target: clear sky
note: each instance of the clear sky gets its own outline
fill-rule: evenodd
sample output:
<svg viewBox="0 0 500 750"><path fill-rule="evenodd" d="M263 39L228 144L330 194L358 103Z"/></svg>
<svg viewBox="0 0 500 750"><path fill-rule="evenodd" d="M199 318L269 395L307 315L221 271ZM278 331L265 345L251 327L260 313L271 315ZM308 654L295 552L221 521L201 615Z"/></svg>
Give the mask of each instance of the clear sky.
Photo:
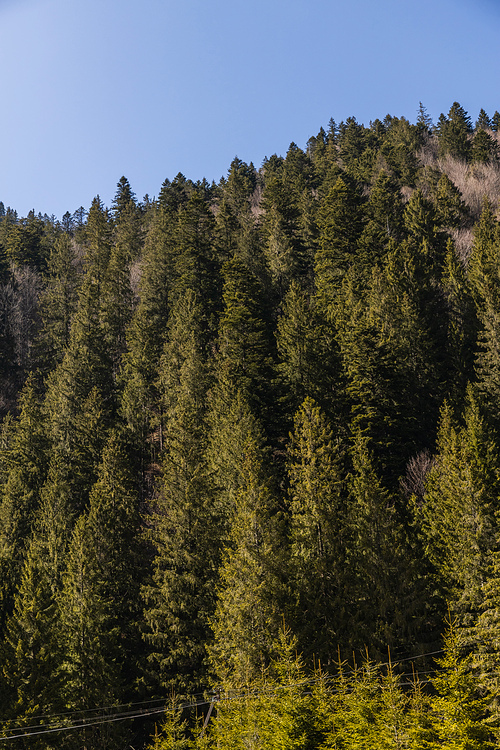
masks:
<svg viewBox="0 0 500 750"><path fill-rule="evenodd" d="M338 122L351 116L366 124L389 113L415 121L420 100L434 121L457 100L475 121L481 106L491 115L500 108L500 0L201 0L0 0L0 199L23 216L32 208L58 217L83 205L87 209L96 193L110 206L119 178L125 174L138 197L157 195L165 178L171 179L180 171L191 179L220 180L235 156L259 166L267 155L285 154L291 140L301 146L333 117Z"/></svg>

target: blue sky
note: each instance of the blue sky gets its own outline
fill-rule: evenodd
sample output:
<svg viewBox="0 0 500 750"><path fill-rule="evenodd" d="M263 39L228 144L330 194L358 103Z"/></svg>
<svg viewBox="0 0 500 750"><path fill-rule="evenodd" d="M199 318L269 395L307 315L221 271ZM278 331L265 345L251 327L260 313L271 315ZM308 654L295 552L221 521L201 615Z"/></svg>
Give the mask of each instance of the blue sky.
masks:
<svg viewBox="0 0 500 750"><path fill-rule="evenodd" d="M165 178L171 179L180 171L192 179L220 180L236 156L259 167L266 156L285 153L291 140L301 146L333 117L338 122L352 115L363 124L389 113L415 121L420 100L435 121L457 99L475 120L481 106L491 115L500 108L499 66L500 0L259 0L141 0L0 0L0 56L1 86L0 145L0 199L24 217L31 208L61 217L65 211L89 206L96 193L110 205L120 176L126 175L138 197L157 195Z"/></svg>

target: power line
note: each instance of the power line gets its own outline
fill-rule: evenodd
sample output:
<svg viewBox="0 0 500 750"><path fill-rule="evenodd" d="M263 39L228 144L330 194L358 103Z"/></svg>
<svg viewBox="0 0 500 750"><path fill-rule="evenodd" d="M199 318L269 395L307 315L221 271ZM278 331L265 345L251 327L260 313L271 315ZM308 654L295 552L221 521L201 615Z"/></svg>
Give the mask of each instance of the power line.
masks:
<svg viewBox="0 0 500 750"><path fill-rule="evenodd" d="M126 712L112 716L106 716L96 717L91 721L84 721L84 723L61 726L40 728L39 731L21 731L30 727L14 727L11 729L4 729L3 732L20 732L19 734L0 737L0 742L21 738L25 738L33 736L38 736L50 733L83 729L100 725L150 716L207 705L211 701L205 700L190 704L181 704L174 709L163 707L159 709L149 710L144 710L138 713L130 712ZM38 729L36 725L31 728Z"/></svg>
<svg viewBox="0 0 500 750"><path fill-rule="evenodd" d="M199 707L205 705L213 704L213 700L206 700L180 704L174 710L166 707L144 710L137 712L131 711L122 711L112 715L104 714L95 717L73 719L84 723L61 724L60 717L79 717L83 714L115 710L119 708L146 705L163 701L161 698L132 703L90 708L56 714L42 714L30 718L41 718L52 719L56 726L40 726L39 724L27 726L18 726L1 730L5 736L0 736L0 742L57 732L70 731L139 718ZM335 681L336 677L321 676L316 678L304 678L303 680L282 685L269 686L266 690L245 692L245 688L240 688L235 695L230 696L226 694L221 701L229 701L252 697L261 697L266 695L276 695L279 691L288 689L292 687L305 687L321 681L329 683ZM393 666L397 664L443 653L443 649L397 660ZM391 662L373 663L374 669L391 665ZM206 693L196 693L193 698L206 695ZM414 683L406 682L401 686L410 686ZM425 685L431 680L419 681ZM407 674L403 673L400 677L404 678ZM14 735L10 732L21 732ZM338 693L336 690L330 692Z"/></svg>

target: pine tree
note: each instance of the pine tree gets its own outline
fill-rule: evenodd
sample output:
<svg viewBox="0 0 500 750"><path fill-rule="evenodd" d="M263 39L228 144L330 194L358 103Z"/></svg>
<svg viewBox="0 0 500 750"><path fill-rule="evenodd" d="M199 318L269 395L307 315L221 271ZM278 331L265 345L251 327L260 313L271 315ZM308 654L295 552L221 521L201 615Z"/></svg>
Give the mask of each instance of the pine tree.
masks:
<svg viewBox="0 0 500 750"><path fill-rule="evenodd" d="M158 420L157 406L158 400L157 384L159 362L165 340L170 303L170 294L173 282L174 244L176 213L170 208L154 209L146 238L141 266L142 270L139 286L139 300L126 334L127 350L122 361L120 410L130 435L130 439L137 447L136 470L144 482L150 466L156 462L159 445L152 437L152 422Z"/></svg>
<svg viewBox="0 0 500 750"><path fill-rule="evenodd" d="M476 353L477 388L489 419L496 430L500 429L500 414L496 400L500 385L500 363L498 357L498 317L500 313L500 267L498 262L499 230L490 205L485 202L480 221L475 231L473 247L468 270L481 328L478 337Z"/></svg>
<svg viewBox="0 0 500 750"><path fill-rule="evenodd" d="M217 375L219 393L226 391L232 399L239 390L250 404L264 414L270 403L271 361L271 340L262 314L261 291L258 281L239 260L233 259L224 265L223 270L224 285L223 294L224 308L220 318L218 338Z"/></svg>
<svg viewBox="0 0 500 750"><path fill-rule="evenodd" d="M423 114L427 125L419 119L416 126L412 124L405 118L393 117L384 121L385 131L381 137L378 155L378 161L383 157L390 171L400 184L414 187L417 179L419 165L417 155L428 134L431 120Z"/></svg>
<svg viewBox="0 0 500 750"><path fill-rule="evenodd" d="M126 334L133 312L133 291L131 281L131 270L139 255L142 242L142 224L140 211L136 203L134 195L126 178L122 177L118 184L113 206L114 210L114 223L109 261L103 278L101 321L104 336L110 355L115 377L117 377L121 358L126 350Z"/></svg>
<svg viewBox="0 0 500 750"><path fill-rule="evenodd" d="M447 228L457 228L467 218L467 210L464 202L458 189L444 173L439 179L437 186L436 200L437 216L438 223Z"/></svg>
<svg viewBox="0 0 500 750"><path fill-rule="evenodd" d="M219 203L216 219L214 237L219 260L221 264L229 260L234 256L240 260L250 271L258 275L262 273L263 264L262 249L258 240L254 201L258 200L257 185L257 173L252 163L247 164L236 157L231 163L227 179L221 182L220 189L222 196Z"/></svg>
<svg viewBox="0 0 500 750"><path fill-rule="evenodd" d="M432 118L428 114L426 109L420 101L419 103L419 107L417 121L417 125L429 132L430 132L432 125Z"/></svg>
<svg viewBox="0 0 500 750"><path fill-rule="evenodd" d="M28 553L21 577L18 595L16 597L13 613L8 623L6 639L2 649L4 677L8 687L8 697L3 706L3 719L9 719L15 727L43 725L43 716L61 712L60 688L58 671L60 667L61 657L57 629L55 625L57 614L56 605L47 582L45 572L41 571L33 555ZM32 747L40 748L55 747L54 744L47 745L43 740L35 739ZM7 721L3 726L8 729Z"/></svg>
<svg viewBox="0 0 500 750"><path fill-rule="evenodd" d="M431 252L434 245L436 234L436 219L432 204L423 195L421 191L417 189L412 195L405 208L404 215L404 222L407 230L411 237L419 244L425 243L428 252Z"/></svg>
<svg viewBox="0 0 500 750"><path fill-rule="evenodd" d="M117 184L117 188L113 203L113 212L115 221L120 221L129 209L131 204L136 204L135 195L131 188L129 181L125 176L122 176Z"/></svg>
<svg viewBox="0 0 500 750"><path fill-rule="evenodd" d="M467 383L473 380L474 374L474 352L479 325L471 289L467 277L465 268L457 257L453 243L451 239L447 242L447 250L443 272L442 287L446 301L447 339L447 354L446 359L449 369L447 397L452 405L458 406L464 399Z"/></svg>
<svg viewBox="0 0 500 750"><path fill-rule="evenodd" d="M392 178L382 170L378 176L371 191L369 200L366 206L366 212L367 220L360 238L359 246L360 264L365 276L369 276L373 266L379 263L386 253L391 244L391 240L396 242L401 238L403 226L402 221L403 209L400 198L398 186Z"/></svg>
<svg viewBox="0 0 500 750"><path fill-rule="evenodd" d="M339 125L336 140L336 144L338 148L338 157L346 172L353 178L359 181L369 182L372 174L375 153L376 139L370 130L357 122L354 117L348 117L347 120Z"/></svg>
<svg viewBox="0 0 500 750"><path fill-rule="evenodd" d="M96 308L100 310L102 287L109 261L112 241L112 229L108 212L98 195L93 200L87 218L85 229L86 250L85 257L85 265L86 277L91 280L92 288L92 295Z"/></svg>
<svg viewBox="0 0 500 750"><path fill-rule="evenodd" d="M486 164L493 162L498 162L500 155L500 151L496 140L487 132L483 129L479 129L473 136L471 150L471 160L473 163Z"/></svg>
<svg viewBox="0 0 500 750"><path fill-rule="evenodd" d="M187 721L182 719L182 708L173 700L166 710L166 715L161 727L161 735L156 729L152 744L147 745L147 750L188 750L199 746L198 743L193 743L186 737L187 731Z"/></svg>
<svg viewBox="0 0 500 750"><path fill-rule="evenodd" d="M316 227L316 201L313 197L313 192L317 186L312 164L308 156L296 144L291 143L285 159L280 161L275 159L266 163L262 205L265 210L263 225L264 250L269 271L278 295L282 296L292 280L306 277L311 271L317 232Z"/></svg>
<svg viewBox="0 0 500 750"><path fill-rule="evenodd" d="M491 128L494 132L498 132L498 131L500 124L500 113L496 110L493 116L492 115L491 124Z"/></svg>
<svg viewBox="0 0 500 750"><path fill-rule="evenodd" d="M261 746L274 750L285 748L292 750L312 750L323 745L326 733L318 714L319 704L317 692L309 689L310 681L302 659L297 653L297 640L283 624L274 645L275 655L271 664L270 673L264 684L263 695L258 703L256 712ZM317 682L318 676L313 676Z"/></svg>
<svg viewBox="0 0 500 750"><path fill-rule="evenodd" d="M487 699L489 712L498 732L498 721L500 717L500 705L499 644L500 623L499 552L496 550L489 555L487 573L482 588L482 599L477 619L468 635L474 646L473 661L474 673L477 677L479 687L482 693Z"/></svg>
<svg viewBox="0 0 500 750"><path fill-rule="evenodd" d="M220 270L212 249L212 236L214 229L213 215L206 201L197 189L192 194L186 204L179 210L175 236L175 257L173 265L174 277L171 293L171 304L174 305L178 297L182 297L189 290L195 291L204 307L207 328L215 328L214 316L219 306L220 288Z"/></svg>

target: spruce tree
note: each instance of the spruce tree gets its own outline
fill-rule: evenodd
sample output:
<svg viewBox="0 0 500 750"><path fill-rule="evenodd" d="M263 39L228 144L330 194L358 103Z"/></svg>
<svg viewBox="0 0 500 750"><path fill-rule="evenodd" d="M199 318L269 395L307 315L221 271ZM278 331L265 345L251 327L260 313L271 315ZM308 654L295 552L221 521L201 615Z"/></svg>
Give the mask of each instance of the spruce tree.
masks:
<svg viewBox="0 0 500 750"><path fill-rule="evenodd" d="M482 164L497 163L500 156L500 153L498 145L495 139L483 129L478 129L474 136L473 135L471 150L471 161L474 163Z"/></svg>
<svg viewBox="0 0 500 750"><path fill-rule="evenodd" d="M223 265L222 269L224 282L223 295L224 308L220 317L218 335L218 351L216 364L218 392L223 399L223 392L228 393L230 401L240 390L246 400L265 417L271 401L272 359L271 337L262 314L262 291L257 280L240 261L234 259Z"/></svg>
<svg viewBox="0 0 500 750"><path fill-rule="evenodd" d="M435 462L428 473L424 502L417 517L425 542L426 552L437 573L436 584L449 602L453 612L459 615L461 624L470 624L481 606L483 581L486 574L489 554L496 548L495 498L498 490L498 457L495 444L470 388L469 389L463 428L456 425L449 406L443 407Z"/></svg>
<svg viewBox="0 0 500 750"><path fill-rule="evenodd" d="M247 434L243 448L240 485L235 497L229 535L221 567L216 610L212 622L214 641L208 649L214 675L234 686L240 686L257 677L269 662L273 642L277 635L279 624L281 587L279 583L281 563L278 547L276 508L264 466L262 450L252 433Z"/></svg>
<svg viewBox="0 0 500 750"><path fill-rule="evenodd" d="M492 746L493 737L486 720L486 700L478 695L476 680L469 668L470 658L464 654L464 638L455 620L449 620L444 638L444 656L437 660L438 670L431 681L436 694L431 700L431 706L436 736L436 743L430 747L438 747L447 750L484 750Z"/></svg>
<svg viewBox="0 0 500 750"><path fill-rule="evenodd" d="M289 451L290 547L289 555L290 585L294 597L290 613L304 655L314 655L324 664L333 661L338 644L346 642L349 625L345 612L349 594L349 573L350 529L348 505L342 467L342 452L323 413L311 398L306 398L295 418L295 427Z"/></svg>
<svg viewBox="0 0 500 750"><path fill-rule="evenodd" d="M327 317L331 318L333 308L342 279L349 268L357 265L357 247L362 228L361 198L355 189L350 186L349 182L339 177L335 185L324 198L320 210L318 221L320 231L315 261L315 283L318 302Z"/></svg>
<svg viewBox="0 0 500 750"><path fill-rule="evenodd" d="M112 433L103 452L97 481L91 491L88 510L78 518L69 547L62 591L59 598L62 626L64 697L67 709L73 711L123 704L132 693L137 673L136 659L139 642L139 579L142 565L139 553L139 517L137 500L127 466L127 459L116 434ZM128 731L119 725L111 723L83 730L85 745L90 748L121 746ZM75 743L83 741L75 737Z"/></svg>
<svg viewBox="0 0 500 750"><path fill-rule="evenodd" d="M194 692L204 686L207 670L205 646L210 637L209 619L215 610L215 588L220 552L220 519L215 516L213 492L204 454L206 442L206 399L207 373L203 356L201 307L192 291L183 298L179 298L171 316L168 337L160 364L160 391L163 403L161 472L149 516L151 544L154 551L152 580L143 589L147 627L145 637L149 645L149 659L156 682L163 686L168 686L183 694Z"/></svg>
<svg viewBox="0 0 500 750"><path fill-rule="evenodd" d="M174 244L176 213L169 208L154 209L146 238L141 265L142 271L139 286L139 299L126 334L127 350L122 360L120 410L132 442L137 446L135 470L145 483L151 465L156 462L159 446L156 440L150 439L153 433L152 422L158 421L158 394L157 387L159 362L165 340L170 303L170 294L173 282Z"/></svg>
<svg viewBox="0 0 500 750"><path fill-rule="evenodd" d="M48 260L48 277L46 287L41 297L40 306L40 311L42 319L42 327L38 345L42 351L41 356L44 369L48 370L63 359L65 349L69 343L71 323L77 304L78 282L76 252L74 242L69 234L63 233L56 238Z"/></svg>
<svg viewBox="0 0 500 750"><path fill-rule="evenodd" d="M481 129L485 130L491 128L491 121L485 110L481 108L477 119L475 125L475 130Z"/></svg>
<svg viewBox="0 0 500 750"><path fill-rule="evenodd" d="M396 242L402 237L403 224L402 220L403 210L397 184L387 173L381 170L371 190L370 197L365 209L367 220L360 238L359 246L360 268L365 276L369 275L374 265L378 264L384 256L391 245L391 240Z"/></svg>
<svg viewBox="0 0 500 750"><path fill-rule="evenodd" d="M313 398L330 410L333 410L333 403L337 403L338 393L335 389L339 365L335 356L337 351L329 329L318 315L314 298L293 280L283 302L281 314L277 323L276 335L278 354L278 361L276 365L283 401L291 423L293 415L307 396Z"/></svg>
<svg viewBox="0 0 500 750"><path fill-rule="evenodd" d="M411 553L395 499L383 486L375 469L368 440L359 433L354 435L352 454L353 473L350 479L351 510L350 517L353 537L350 561L355 580L349 591L350 636L352 645L359 648L368 643L372 652L382 654L387 647L410 642L415 638L419 622L425 614L424 592L420 589L420 583L416 574L416 563Z"/></svg>
<svg viewBox="0 0 500 750"><path fill-rule="evenodd" d="M499 234L498 225L490 205L485 202L479 223L475 230L474 241L468 270L480 324L476 353L477 390L488 417L495 430L500 430L500 416L497 397L500 385L500 363L498 357L498 317L500 313L500 267L498 261Z"/></svg>
<svg viewBox="0 0 500 750"><path fill-rule="evenodd" d="M4 447L2 458L3 470L0 504L0 630L4 627L6 617L12 609L13 597L19 583L24 556L27 550L40 500L40 494L47 470L47 444L44 422L41 415L40 402L33 377L29 377L20 396L20 413L15 423L9 426L7 443Z"/></svg>
<svg viewBox="0 0 500 750"><path fill-rule="evenodd" d="M13 611L7 624L2 660L5 680L9 686L10 700L5 703L5 716L9 713L15 724L45 724L45 716L63 711L63 682L61 674L62 654L60 639L60 615L58 605L62 572L72 520L69 499L69 488L64 480L58 460L53 458L47 480L41 491L41 503L33 525L34 530L25 558L18 591L15 598ZM31 740L39 747L47 747L43 740Z"/></svg>
<svg viewBox="0 0 500 750"><path fill-rule="evenodd" d="M470 144L468 136L472 133L472 127L471 120L468 114L458 102L454 102L450 109L447 117L441 115L438 122L437 128L439 152L441 156L449 155L457 159L467 161L470 153Z"/></svg>

